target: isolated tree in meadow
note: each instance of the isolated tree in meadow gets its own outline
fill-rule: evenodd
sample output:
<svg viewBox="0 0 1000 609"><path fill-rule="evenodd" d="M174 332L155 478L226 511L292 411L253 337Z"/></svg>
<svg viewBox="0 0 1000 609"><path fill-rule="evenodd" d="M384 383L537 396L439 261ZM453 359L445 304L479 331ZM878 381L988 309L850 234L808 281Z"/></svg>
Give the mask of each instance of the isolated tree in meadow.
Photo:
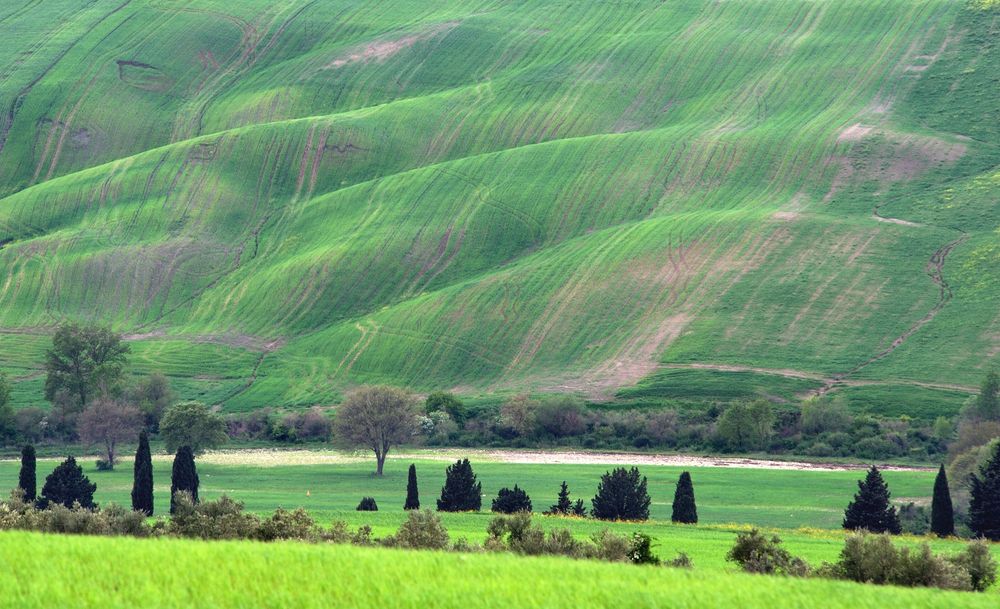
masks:
<svg viewBox="0 0 1000 609"><path fill-rule="evenodd" d="M441 496L437 501L437 510L450 512L469 511L477 511L481 510L482 492L481 485L477 480L476 476L468 459L461 459L446 469L446 480L441 492Z"/></svg>
<svg viewBox="0 0 1000 609"><path fill-rule="evenodd" d="M176 505L175 498L178 492L186 492L190 494L193 503L198 503L198 493L200 481L197 473L194 454L190 446L182 446L177 450L172 467L170 513L174 513Z"/></svg>
<svg viewBox="0 0 1000 609"><path fill-rule="evenodd" d="M113 395L120 388L123 372L130 349L122 340L121 336L102 326L80 326L74 323L66 323L58 328L52 339L52 347L46 352L45 367L47 375L45 383L45 398L54 402L58 393L63 392L69 395L76 408L81 409L87 405L91 399L100 395Z"/></svg>
<svg viewBox="0 0 1000 609"><path fill-rule="evenodd" d="M160 422L160 436L165 442L167 451L172 452L183 446L187 446L196 454L200 454L205 450L215 448L225 443L228 439L225 422L222 417L212 411L205 405L198 402L190 401L177 404L167 409Z"/></svg>
<svg viewBox="0 0 1000 609"><path fill-rule="evenodd" d="M143 430L140 434L139 441L134 463L134 478L131 496L133 510L142 512L151 517L154 510L154 496L153 469L151 459L151 454L147 432Z"/></svg>
<svg viewBox="0 0 1000 609"><path fill-rule="evenodd" d="M676 485L672 508L672 513L671 520L676 523L691 524L697 524L698 518L692 480L689 472L685 471L681 473Z"/></svg>
<svg viewBox="0 0 1000 609"><path fill-rule="evenodd" d="M344 443L351 446L365 446L374 452L377 464L376 475L382 477L385 460L392 446L411 440L418 430L418 416L415 396L398 388L383 386L361 387L349 394L337 411L334 423L335 435Z"/></svg>
<svg viewBox="0 0 1000 609"><path fill-rule="evenodd" d="M134 440L143 426L142 416L138 409L121 401L110 398L98 398L87 406L78 419L78 432L81 439L89 444L103 444L107 469L113 469L118 457L116 448L120 443Z"/></svg>
<svg viewBox="0 0 1000 609"><path fill-rule="evenodd" d="M640 476L639 470L634 467L630 469L618 468L603 475L599 483L596 496L593 498L591 514L596 518L604 520L647 520L649 516L650 497L647 491L647 479Z"/></svg>
<svg viewBox="0 0 1000 609"><path fill-rule="evenodd" d="M969 477L970 491L970 499L968 512L969 518L969 527L976 536L983 537L992 541L1000 541L1000 443L994 447L992 456L980 469L979 475L973 474Z"/></svg>
<svg viewBox="0 0 1000 609"><path fill-rule="evenodd" d="M407 495L404 507L404 510L418 510L420 506L417 477L415 464L409 465L407 488Z"/></svg>
<svg viewBox="0 0 1000 609"><path fill-rule="evenodd" d="M27 445L23 447L21 454L21 463L18 486L23 492L25 502L31 502L35 501L37 493L36 462L36 453L35 448L31 445Z"/></svg>
<svg viewBox="0 0 1000 609"><path fill-rule="evenodd" d="M356 511L378 511L378 507L376 501L373 497L367 496L363 497L356 508Z"/></svg>
<svg viewBox="0 0 1000 609"><path fill-rule="evenodd" d="M47 477L42 489L41 504L45 506L52 504L60 504L66 507L71 507L78 502L83 508L92 509L96 508L93 498L93 494L96 490L96 485L91 483L77 463L74 457L70 456L53 470L51 474Z"/></svg>
<svg viewBox="0 0 1000 609"><path fill-rule="evenodd" d="M875 533L881 533L900 534L901 526L895 507L890 504L890 493L887 485L877 467L872 466L863 481L858 481L859 490L846 509L842 527L851 530L863 529Z"/></svg>
<svg viewBox="0 0 1000 609"><path fill-rule="evenodd" d="M931 520L930 527L932 532L940 537L947 537L955 534L953 506L945 470L942 464L936 477L934 485L931 509Z"/></svg>
<svg viewBox="0 0 1000 609"><path fill-rule="evenodd" d="M527 493L515 484L513 489L504 487L499 490L498 495L492 502L491 512L510 514L521 512L532 512L532 503Z"/></svg>

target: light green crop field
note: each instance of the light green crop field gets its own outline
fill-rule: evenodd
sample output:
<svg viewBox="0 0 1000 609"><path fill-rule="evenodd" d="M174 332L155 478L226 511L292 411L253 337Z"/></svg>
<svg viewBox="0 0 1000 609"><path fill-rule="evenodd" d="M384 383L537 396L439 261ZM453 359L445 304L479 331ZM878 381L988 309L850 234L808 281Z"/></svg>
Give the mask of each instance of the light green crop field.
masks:
<svg viewBox="0 0 1000 609"><path fill-rule="evenodd" d="M21 608L72 607L110 609L196 606L208 609L249 607L303 609L314 607L400 608L607 607L740 607L746 609L817 607L861 609L891 606L923 608L996 607L996 594L951 593L924 589L904 589L819 580L803 580L613 564L553 558L530 558L507 555L471 555L284 543L268 545L249 542L209 542L70 537L8 532L0 534L0 591L6 606ZM524 575L531 572L531 585L525 585Z"/></svg>
<svg viewBox="0 0 1000 609"><path fill-rule="evenodd" d="M425 390L452 388L469 395L518 390L573 391L604 399L641 382L645 398L792 395L836 381L860 409L891 412L952 413L1000 355L1000 185L999 4L977 0L786 0L585 2L221 0L13 0L0 7L0 364L18 383L13 397L20 406L41 402L40 362L49 333L65 318L106 321L133 339L135 372L160 370L172 377L182 394L234 410L330 402L355 383L388 382Z"/></svg>

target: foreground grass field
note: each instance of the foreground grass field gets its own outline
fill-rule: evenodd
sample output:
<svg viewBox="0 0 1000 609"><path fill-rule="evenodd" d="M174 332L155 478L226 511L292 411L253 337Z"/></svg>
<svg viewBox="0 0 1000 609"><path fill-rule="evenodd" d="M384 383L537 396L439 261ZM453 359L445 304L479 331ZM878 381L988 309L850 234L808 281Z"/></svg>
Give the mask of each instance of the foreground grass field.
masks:
<svg viewBox="0 0 1000 609"><path fill-rule="evenodd" d="M997 35L1000 4L935 0L788 0L587 2L395 1L181 0L5 2L0 18L0 366L15 378L17 404L41 403L40 359L53 326L68 317L108 321L134 341L135 371L163 370L183 394L234 410L331 402L359 382L389 382L426 390L454 388L469 395L518 390L573 391L604 399L646 377L642 399L731 397L735 366L740 394L790 397L836 380L860 410L878 410L882 395L907 393L886 408L893 415L922 407L922 418L953 412L1000 355L996 166L1000 163ZM713 374L677 374L674 366L703 365Z"/></svg>
<svg viewBox="0 0 1000 609"><path fill-rule="evenodd" d="M863 609L896 606L917 609L995 607L997 595L897 589L817 580L797 580L692 571L545 558L527 558L505 555L467 555L283 543L268 545L246 542L205 542L66 537L0 532L0 596L7 607L40 609L54 606L109 609L137 609L169 607L308 609L312 607L401 608L494 608L637 607L770 609L812 607ZM531 572L531 585L525 585L524 574Z"/></svg>

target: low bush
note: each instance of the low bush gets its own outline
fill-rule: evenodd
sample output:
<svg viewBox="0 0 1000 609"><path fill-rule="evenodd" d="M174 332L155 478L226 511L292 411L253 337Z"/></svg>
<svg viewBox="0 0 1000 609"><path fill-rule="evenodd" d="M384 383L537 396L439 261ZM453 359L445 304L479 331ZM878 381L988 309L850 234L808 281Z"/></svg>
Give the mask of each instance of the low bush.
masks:
<svg viewBox="0 0 1000 609"><path fill-rule="evenodd" d="M195 503L189 493L182 491L175 494L174 511L167 525L167 533L180 537L203 539L241 539L256 538L261 523L258 517L244 512L244 504L224 495L217 500Z"/></svg>
<svg viewBox="0 0 1000 609"><path fill-rule="evenodd" d="M935 555L925 542L915 549L906 547L896 548L889 536L860 533L848 536L838 562L832 565L826 564L821 570L821 575L864 583L885 584L914 587L935 587L944 589L982 591L996 581L996 564L984 542L974 542L956 556Z"/></svg>
<svg viewBox="0 0 1000 609"><path fill-rule="evenodd" d="M378 507L376 502L373 497L363 497L356 509L356 511L378 511Z"/></svg>
<svg viewBox="0 0 1000 609"><path fill-rule="evenodd" d="M302 508L298 508L292 511L278 508L271 517L260 522L256 535L256 538L262 541L270 541L291 539L305 541L316 541L322 538L322 533L313 518Z"/></svg>
<svg viewBox="0 0 1000 609"><path fill-rule="evenodd" d="M443 550L448 548L450 541L448 533L440 519L432 510L412 510L407 513L407 519L400 527L396 534L383 540L383 545L413 549L420 549Z"/></svg>
<svg viewBox="0 0 1000 609"><path fill-rule="evenodd" d="M743 571L750 573L780 575L801 577L809 574L809 567L802 559L792 556L788 551L781 547L781 539L776 536L767 537L755 528L748 532L738 534L736 542L727 554L726 560L738 564Z"/></svg>

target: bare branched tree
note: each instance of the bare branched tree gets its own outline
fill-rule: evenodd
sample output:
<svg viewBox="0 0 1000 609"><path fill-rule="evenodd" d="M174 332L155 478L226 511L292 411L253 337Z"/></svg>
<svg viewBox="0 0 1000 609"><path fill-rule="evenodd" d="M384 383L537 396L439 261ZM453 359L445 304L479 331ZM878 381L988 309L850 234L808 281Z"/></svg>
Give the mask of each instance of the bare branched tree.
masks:
<svg viewBox="0 0 1000 609"><path fill-rule="evenodd" d="M122 401L102 398L94 401L81 413L78 422L78 433L85 442L104 445L108 465L112 470L117 459L117 447L119 443L135 440L143 426L143 419L139 409Z"/></svg>

